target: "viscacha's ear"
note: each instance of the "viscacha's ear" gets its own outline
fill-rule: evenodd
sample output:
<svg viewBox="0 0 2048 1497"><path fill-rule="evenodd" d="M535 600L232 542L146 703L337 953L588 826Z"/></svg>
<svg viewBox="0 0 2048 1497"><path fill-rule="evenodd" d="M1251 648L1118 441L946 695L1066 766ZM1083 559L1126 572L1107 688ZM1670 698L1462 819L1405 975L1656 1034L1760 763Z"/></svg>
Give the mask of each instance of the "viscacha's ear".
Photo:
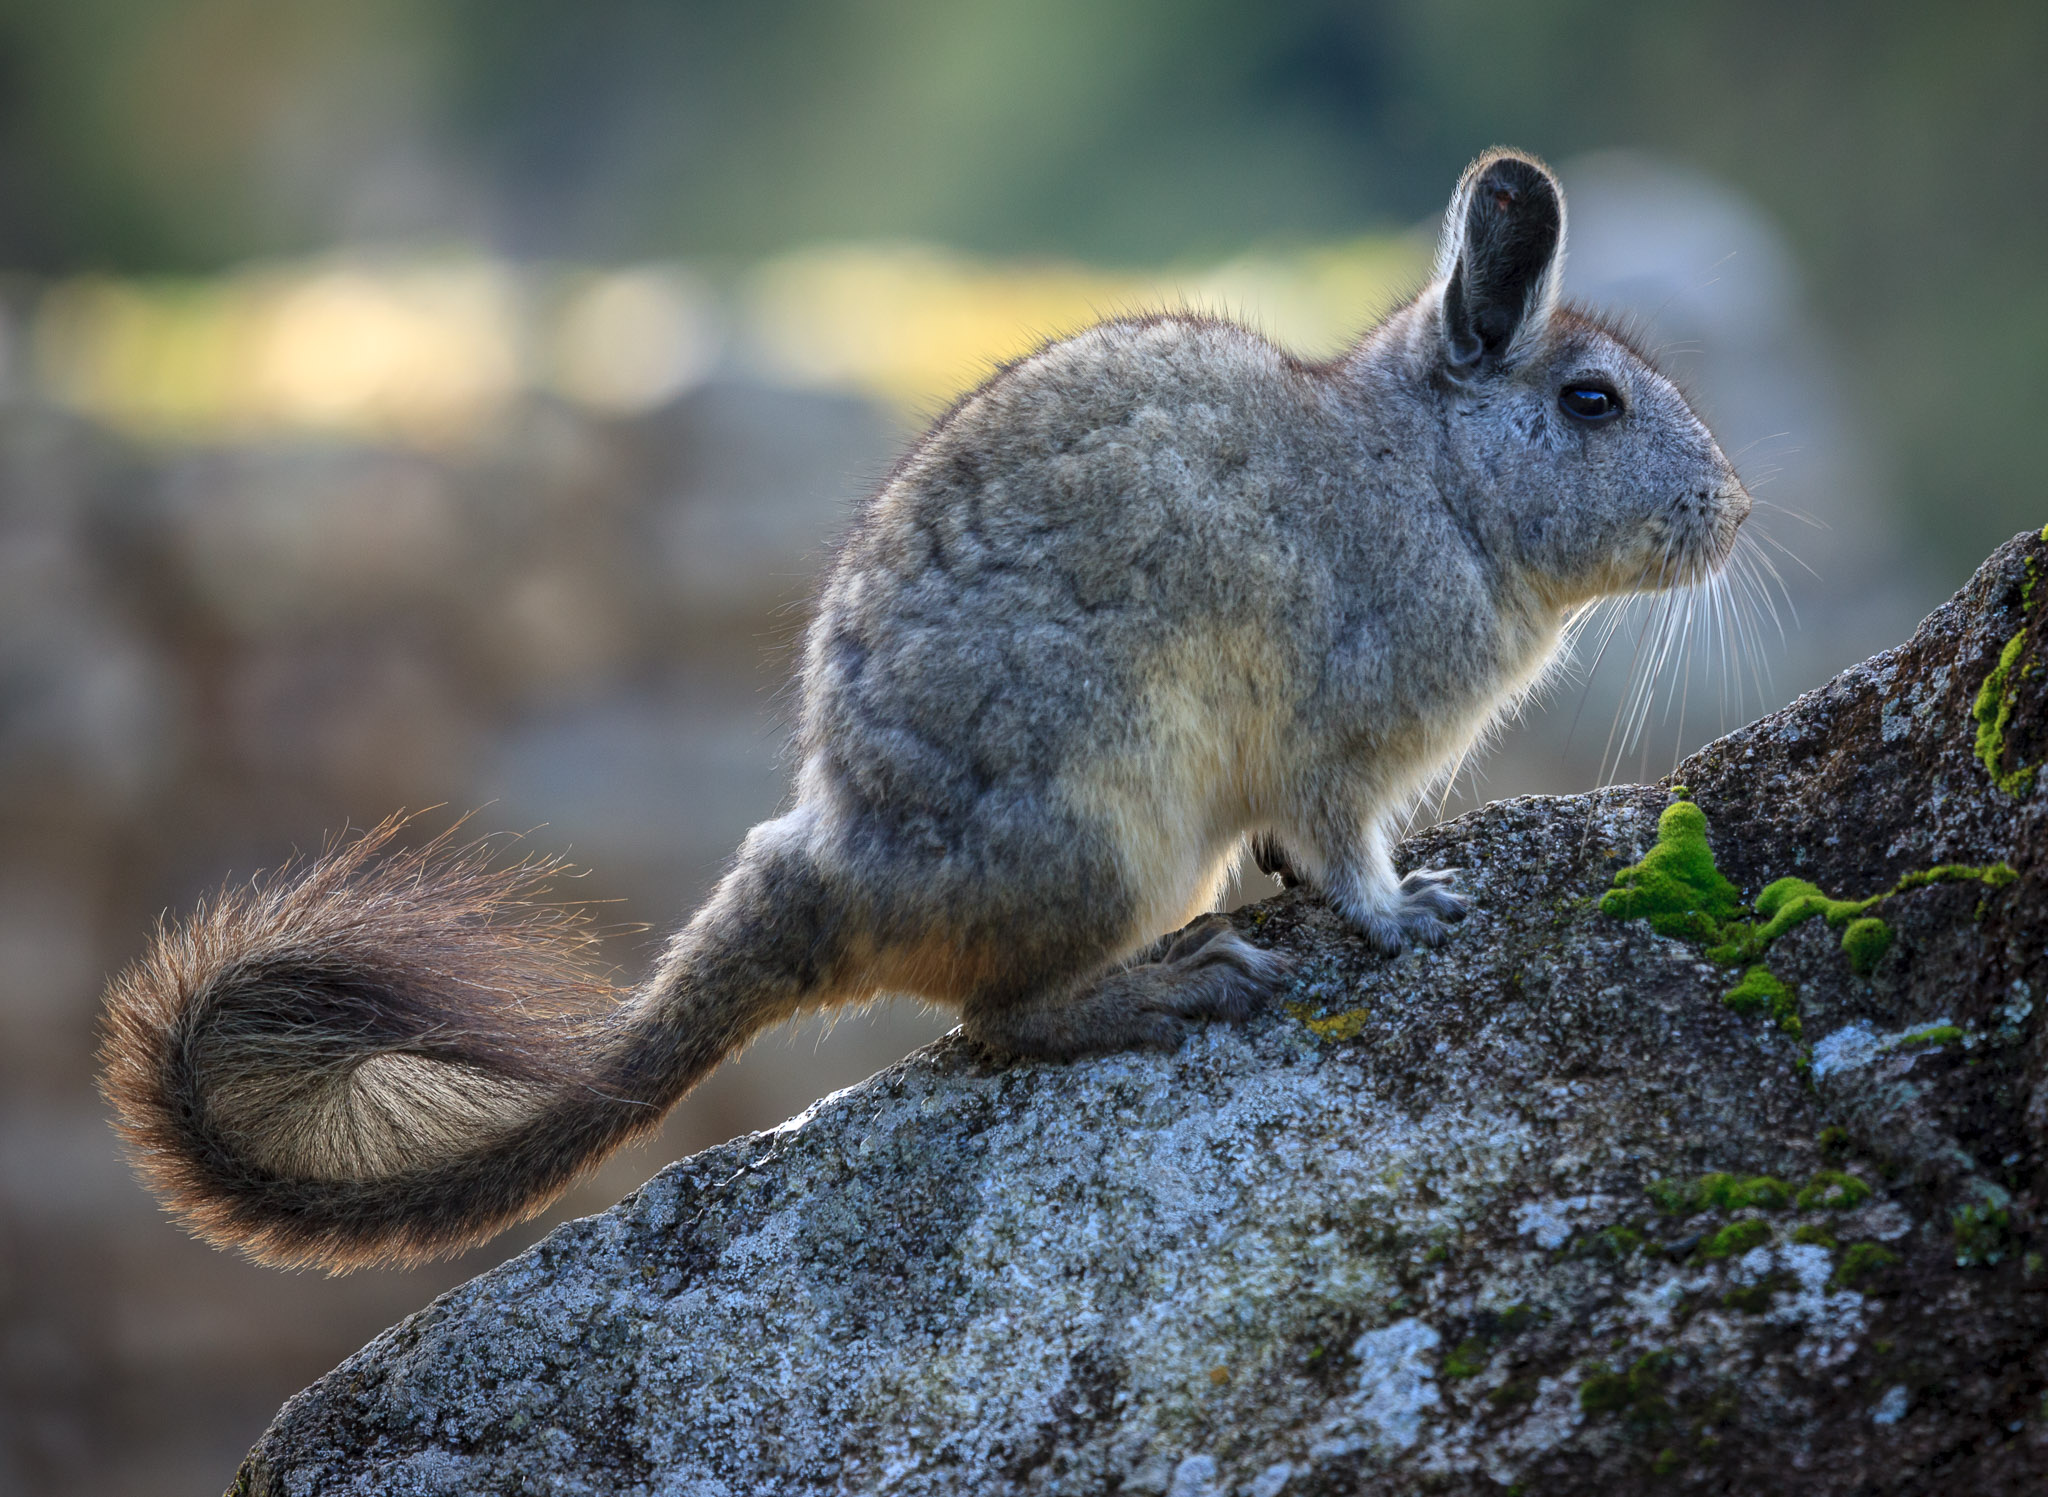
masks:
<svg viewBox="0 0 2048 1497"><path fill-rule="evenodd" d="M1551 172L1534 158L1511 151L1492 151L1480 157L1464 173L1447 211L1436 271L1444 286L1441 308L1443 347L1450 370L1460 376L1478 374L1511 357L1516 345L1539 337L1555 305L1566 232L1563 194Z"/></svg>

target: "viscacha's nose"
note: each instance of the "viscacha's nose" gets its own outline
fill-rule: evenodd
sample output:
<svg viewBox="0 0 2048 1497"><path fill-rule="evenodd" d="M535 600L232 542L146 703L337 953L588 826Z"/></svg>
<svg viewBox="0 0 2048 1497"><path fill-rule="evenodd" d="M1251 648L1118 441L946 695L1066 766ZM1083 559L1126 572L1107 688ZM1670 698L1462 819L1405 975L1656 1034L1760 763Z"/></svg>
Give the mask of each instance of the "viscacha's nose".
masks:
<svg viewBox="0 0 2048 1497"><path fill-rule="evenodd" d="M1730 515L1737 526L1746 519L1753 507L1753 499L1746 488L1739 479L1731 474L1717 491L1715 496L1718 507L1726 514Z"/></svg>

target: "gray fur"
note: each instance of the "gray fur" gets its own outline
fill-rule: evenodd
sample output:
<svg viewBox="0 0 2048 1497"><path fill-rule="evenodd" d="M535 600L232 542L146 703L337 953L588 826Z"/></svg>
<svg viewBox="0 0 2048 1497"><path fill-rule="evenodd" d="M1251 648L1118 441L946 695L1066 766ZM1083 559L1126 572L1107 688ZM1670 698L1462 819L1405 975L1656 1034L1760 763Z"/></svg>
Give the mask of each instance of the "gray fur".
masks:
<svg viewBox="0 0 2048 1497"><path fill-rule="evenodd" d="M1330 365L1306 365L1231 322L1183 315L1117 319L1043 348L964 398L904 459L852 530L824 588L803 664L800 763L792 809L751 833L714 898L678 936L653 979L524 1121L487 1123L534 1092L520 1072L450 1125L475 1132L465 1150L421 1127L402 1189L369 1178L406 1149L390 1130L335 1129L370 1140L319 1188L226 1185L293 1153L289 1126L252 1156L210 1158L190 1192L244 1190L250 1204L183 1208L204 1226L300 1262L457 1247L534 1205L660 1112L760 1028L807 1008L905 991L959 1007L968 1033L1004 1053L1051 1057L1177 1041L1189 1021L1248 1014L1278 982L1279 963L1215 922L1157 941L1205 909L1247 845L1263 866L1319 889L1381 951L1444 940L1467 906L1444 870L1394 875L1390 826L1550 664L1570 613L1601 595L1685 583L1723 563L1750 501L1714 441L1671 385L1611 330L1557 305L1563 198L1539 162L1497 152L1473 164L1454 197L1436 281ZM291 1093L238 1069L241 1105L202 1076L172 1085L143 1040L132 1040L130 1091L250 1130L248 1098ZM229 959L172 993L146 974L147 1003L198 1035L235 969ZM1590 380L1619 393L1625 413L1591 425L1560 409L1560 389ZM174 1150L179 1127L149 1116L130 1131ZM504 1070L489 1056L435 1055L485 1079ZM324 1091L332 1108L378 1090Z"/></svg>
<svg viewBox="0 0 2048 1497"><path fill-rule="evenodd" d="M911 454L863 518L826 587L805 663L799 804L787 820L893 924L1042 931L1053 965L1016 979L1033 994L1124 954L1154 934L1139 913L1200 899L1203 878L1251 834L1282 848L1293 873L1325 891L1381 949L1440 939L1463 905L1438 877L1394 880L1388 826L1549 664L1568 613L1596 596L1692 580L1723 561L1750 501L1711 437L1667 379L1596 321L1555 308L1561 232L1504 355L1474 374L1448 354L1440 280L1328 367L1306 367L1237 325L1187 316L1115 320L1039 352L971 395ZM1116 829L1075 811L1073 783L1139 761L1157 768L1156 796L1201 821L1207 856L1177 870L1186 887L1134 888ZM1163 746L1149 698L1190 649L1219 668L1216 679L1179 683L1213 708L1213 742ZM1247 756L1230 737L1270 722L1285 742L1227 795L1194 785L1188 758ZM1588 428L1557 408L1562 384L1595 376L1612 384L1628 405L1618 421ZM1457 231L1484 158L1459 187L1441 264L1461 264Z"/></svg>

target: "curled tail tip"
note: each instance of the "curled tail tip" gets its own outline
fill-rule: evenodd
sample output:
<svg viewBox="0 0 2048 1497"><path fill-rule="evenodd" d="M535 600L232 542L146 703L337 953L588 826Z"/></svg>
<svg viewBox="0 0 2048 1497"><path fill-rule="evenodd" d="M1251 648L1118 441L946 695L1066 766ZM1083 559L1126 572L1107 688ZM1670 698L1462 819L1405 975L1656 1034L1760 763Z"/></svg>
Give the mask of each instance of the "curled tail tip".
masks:
<svg viewBox="0 0 2048 1497"><path fill-rule="evenodd" d="M415 1262L456 1252L546 1205L575 1172L548 1168L524 1190L511 1169L488 1163L487 1149L585 1088L590 1024L618 995L582 962L592 937L580 910L546 900L545 880L563 866L545 858L494 870L481 846L451 847L447 834L416 848L389 850L405 820L396 817L275 876L222 890L182 922L160 923L143 954L109 984L101 1044L101 1085L137 1173L192 1232L267 1263L342 1271L372 1261ZM467 1154L487 1160L467 1178L456 1168Z"/></svg>

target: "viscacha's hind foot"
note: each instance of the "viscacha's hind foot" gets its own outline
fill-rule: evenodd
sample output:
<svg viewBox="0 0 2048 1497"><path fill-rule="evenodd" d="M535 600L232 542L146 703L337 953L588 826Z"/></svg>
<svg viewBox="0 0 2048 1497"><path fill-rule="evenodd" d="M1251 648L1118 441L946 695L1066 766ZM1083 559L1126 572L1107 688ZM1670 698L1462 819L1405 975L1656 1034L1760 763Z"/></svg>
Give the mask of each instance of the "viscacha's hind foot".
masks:
<svg viewBox="0 0 2048 1497"><path fill-rule="evenodd" d="M1289 959L1254 945L1237 932L1225 916L1211 915L1167 937L1136 962L1110 972L1068 994L1024 999L1020 1002L970 1001L963 1017L963 1031L971 1038L1010 1055L1063 1059L1087 1053L1141 1048L1171 1050L1182 1042L1191 1023L1207 1020L1242 1021L1266 1007L1292 968Z"/></svg>

